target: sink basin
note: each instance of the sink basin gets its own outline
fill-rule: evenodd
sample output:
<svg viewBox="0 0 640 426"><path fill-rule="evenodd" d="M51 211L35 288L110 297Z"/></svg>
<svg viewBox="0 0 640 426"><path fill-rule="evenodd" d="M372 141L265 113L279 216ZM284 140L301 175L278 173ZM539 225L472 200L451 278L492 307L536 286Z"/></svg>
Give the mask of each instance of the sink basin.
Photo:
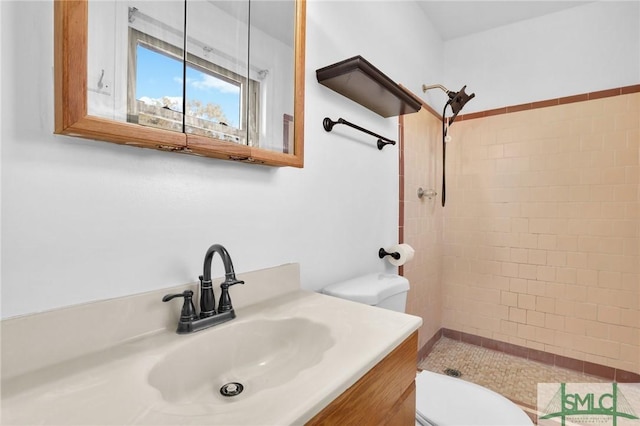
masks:
<svg viewBox="0 0 640 426"><path fill-rule="evenodd" d="M264 390L284 384L302 371L320 362L325 351L334 344L328 326L305 319L296 317L277 320L253 320L242 322L233 322L183 337L185 342L162 358L150 371L148 378L149 383L160 392L164 400L173 404L205 405L228 404L247 399ZM240 383L243 388L242 392L232 397L221 395L220 388L229 383ZM231 385L233 391L236 385Z"/></svg>

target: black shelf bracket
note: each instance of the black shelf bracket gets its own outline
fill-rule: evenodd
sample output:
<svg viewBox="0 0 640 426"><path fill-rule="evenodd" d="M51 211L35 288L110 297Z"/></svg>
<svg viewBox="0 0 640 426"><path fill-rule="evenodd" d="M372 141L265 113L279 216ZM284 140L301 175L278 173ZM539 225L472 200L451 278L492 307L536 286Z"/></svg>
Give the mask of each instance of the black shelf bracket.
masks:
<svg viewBox="0 0 640 426"><path fill-rule="evenodd" d="M377 145L378 149L381 150L387 145L394 145L397 143L392 140L379 135L371 131L349 122L340 117L337 121L333 121L329 118L325 117L323 121L323 126L326 132L331 132L333 128L336 124L343 124L375 137L378 138Z"/></svg>

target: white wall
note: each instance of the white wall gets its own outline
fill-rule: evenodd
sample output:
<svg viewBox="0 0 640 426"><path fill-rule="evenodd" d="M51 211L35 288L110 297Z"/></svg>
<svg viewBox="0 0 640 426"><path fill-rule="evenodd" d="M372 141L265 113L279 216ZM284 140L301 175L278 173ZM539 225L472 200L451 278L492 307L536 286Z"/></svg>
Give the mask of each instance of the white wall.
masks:
<svg viewBox="0 0 640 426"><path fill-rule="evenodd" d="M333 2L310 0L307 5L307 48L305 169L272 168L180 155L53 135L52 1L1 1L2 155L2 318L85 302L142 292L194 281L201 272L204 254L210 243L223 243L232 255L237 273L290 262L300 262L303 286L315 290L329 282L369 271L395 270L377 258L377 248L397 242L398 147L388 147L380 153L375 147L375 139L341 125L326 134L321 125L323 117L343 118L394 139L397 135L397 118L384 119L316 83L315 69L359 53L400 83L417 92L427 75L441 77L442 45L418 7L410 2ZM221 262L214 258L213 275L221 275Z"/></svg>
<svg viewBox="0 0 640 426"><path fill-rule="evenodd" d="M1 305L3 318L79 303L147 291L194 281L201 272L204 252L211 243L223 243L229 250L239 273L289 262L300 262L303 286L316 290L326 283L373 270L394 270L377 258L377 248L397 242L398 147L374 148L375 139L342 125L327 134L320 125L325 115L335 120L341 117L391 138L397 137L397 118L384 119L317 83L314 69L360 54L398 82L428 100L437 111L443 104L437 91L422 95L421 83L441 83L456 89L464 84L478 95L462 112L468 112L638 83L640 79L638 2L603 2L581 6L536 20L442 43L423 13L413 2L392 1L386 2L308 0L305 169L253 166L53 135L53 106L52 1L0 1L1 29L1 123L2 224ZM214 275L221 275L221 263L215 259Z"/></svg>
<svg viewBox="0 0 640 426"><path fill-rule="evenodd" d="M463 113L472 112L636 84L640 83L640 1L598 1L548 15L445 42L445 86L452 90L457 90L464 85L468 85L467 93L476 92L476 97L465 106Z"/></svg>

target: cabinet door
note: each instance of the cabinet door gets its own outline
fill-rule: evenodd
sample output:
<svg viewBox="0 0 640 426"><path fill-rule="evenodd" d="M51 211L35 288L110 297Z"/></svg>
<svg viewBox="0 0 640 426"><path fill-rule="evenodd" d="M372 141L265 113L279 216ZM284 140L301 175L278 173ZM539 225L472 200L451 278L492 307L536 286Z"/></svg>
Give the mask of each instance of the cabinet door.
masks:
<svg viewBox="0 0 640 426"><path fill-rule="evenodd" d="M369 425L405 425L409 426L415 424L415 379L417 368L417 332L416 331L353 385L307 423L307 426L316 425L358 424Z"/></svg>
<svg viewBox="0 0 640 426"><path fill-rule="evenodd" d="M205 0L55 0L56 133L130 145L261 164L303 167L304 73L305 0L277 0L265 2Z"/></svg>

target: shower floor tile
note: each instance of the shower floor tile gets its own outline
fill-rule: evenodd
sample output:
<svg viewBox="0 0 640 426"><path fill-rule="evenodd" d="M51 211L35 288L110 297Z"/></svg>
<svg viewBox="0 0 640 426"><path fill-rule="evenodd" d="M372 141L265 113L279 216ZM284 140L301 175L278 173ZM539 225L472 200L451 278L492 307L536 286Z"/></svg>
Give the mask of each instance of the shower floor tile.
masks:
<svg viewBox="0 0 640 426"><path fill-rule="evenodd" d="M455 369L461 372L460 378L483 386L503 395L522 407L535 421L535 409L537 402L537 383L579 383L610 382L604 379L575 371L545 364L443 337L434 346L429 355L418 364L418 369L442 373L449 368Z"/></svg>

